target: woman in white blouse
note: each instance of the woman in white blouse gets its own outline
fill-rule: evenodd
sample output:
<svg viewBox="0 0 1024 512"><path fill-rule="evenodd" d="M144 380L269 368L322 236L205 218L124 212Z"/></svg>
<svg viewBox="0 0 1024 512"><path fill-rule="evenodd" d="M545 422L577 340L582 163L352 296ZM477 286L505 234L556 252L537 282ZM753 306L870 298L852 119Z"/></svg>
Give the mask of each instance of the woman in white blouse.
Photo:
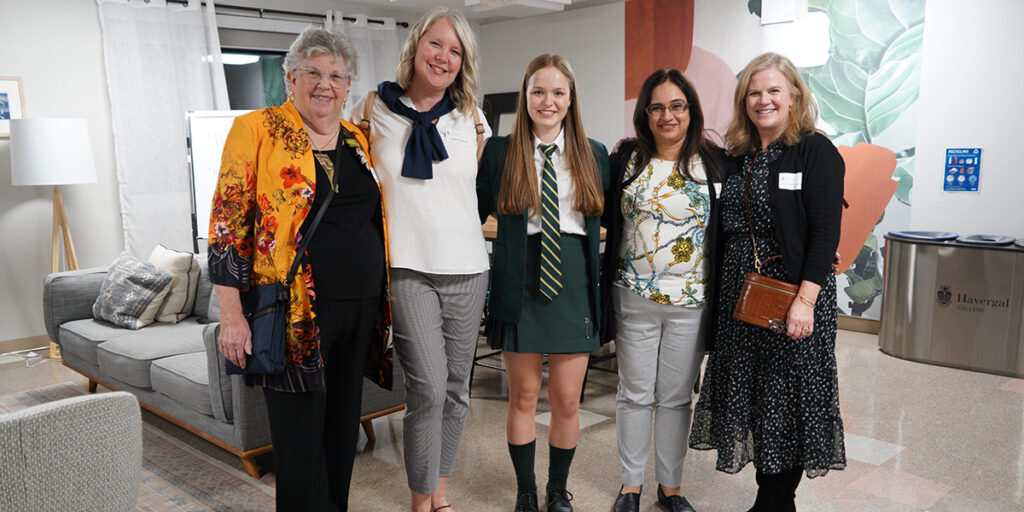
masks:
<svg viewBox="0 0 1024 512"><path fill-rule="evenodd" d="M613 506L613 512L637 512L653 428L659 503L672 512L694 510L680 492L685 451L691 420L693 390L703 355L702 329L710 282L708 224L715 221L712 216L720 150L704 138L702 113L696 90L678 70L656 70L641 86L633 118L636 139L627 141L610 157L613 180L606 197L605 224L608 229L603 288L611 293L604 304L615 313L606 316L602 336L615 339L619 373L616 415L622 486Z"/></svg>
<svg viewBox="0 0 1024 512"><path fill-rule="evenodd" d="M390 291L396 354L406 377L406 412L404 422L405 463L413 511L451 511L445 492L464 429L469 402L469 379L487 286L489 262L480 225L476 220L477 203L475 189L479 140L491 134L478 107L478 57L475 37L466 19L456 10L440 7L427 12L412 28L403 48L395 82L381 82L368 116L365 99L353 107L353 122L368 127L376 170L380 176L388 220L390 268Z"/></svg>

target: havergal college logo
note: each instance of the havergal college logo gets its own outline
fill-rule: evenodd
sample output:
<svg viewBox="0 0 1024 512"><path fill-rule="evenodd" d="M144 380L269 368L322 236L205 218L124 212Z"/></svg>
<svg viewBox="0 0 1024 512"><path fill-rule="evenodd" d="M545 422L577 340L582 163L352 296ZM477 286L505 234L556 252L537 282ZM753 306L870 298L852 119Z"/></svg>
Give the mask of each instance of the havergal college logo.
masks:
<svg viewBox="0 0 1024 512"><path fill-rule="evenodd" d="M936 299L939 304L944 307L948 306L951 303L952 295L949 285L941 285L936 295Z"/></svg>

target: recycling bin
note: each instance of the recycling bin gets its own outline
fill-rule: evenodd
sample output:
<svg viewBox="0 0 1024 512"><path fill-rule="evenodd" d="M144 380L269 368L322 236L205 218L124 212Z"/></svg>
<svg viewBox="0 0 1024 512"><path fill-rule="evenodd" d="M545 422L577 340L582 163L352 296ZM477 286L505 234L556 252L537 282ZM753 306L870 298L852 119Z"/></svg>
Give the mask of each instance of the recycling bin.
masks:
<svg viewBox="0 0 1024 512"><path fill-rule="evenodd" d="M899 231L886 234L886 251L879 345L885 353L904 359L1011 376L1024 377L1024 251L1024 241L1001 235L960 235L948 232Z"/></svg>

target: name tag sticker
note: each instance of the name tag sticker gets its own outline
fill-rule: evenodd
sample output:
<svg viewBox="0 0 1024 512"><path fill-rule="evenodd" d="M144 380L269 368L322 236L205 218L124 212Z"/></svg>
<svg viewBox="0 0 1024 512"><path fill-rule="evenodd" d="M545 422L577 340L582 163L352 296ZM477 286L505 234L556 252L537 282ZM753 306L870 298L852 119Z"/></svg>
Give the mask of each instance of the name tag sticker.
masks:
<svg viewBox="0 0 1024 512"><path fill-rule="evenodd" d="M784 190L802 190L802 173L779 173L779 181L778 188Z"/></svg>

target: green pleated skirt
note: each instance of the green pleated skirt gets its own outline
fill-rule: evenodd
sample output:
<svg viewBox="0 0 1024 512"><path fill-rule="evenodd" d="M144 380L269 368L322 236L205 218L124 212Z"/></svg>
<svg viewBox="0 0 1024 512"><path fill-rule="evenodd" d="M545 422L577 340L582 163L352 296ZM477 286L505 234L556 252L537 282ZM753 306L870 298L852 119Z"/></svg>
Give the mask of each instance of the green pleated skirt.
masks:
<svg viewBox="0 0 1024 512"><path fill-rule="evenodd" d="M549 300L539 290L541 235L534 235L527 237L526 276L523 310L518 324L506 323L488 315L486 330L489 345L493 348L511 352L552 354L559 353L589 353L601 347L595 319L591 317L591 301L587 277L586 252L587 248L586 237L564 234L560 237L561 255L561 267L563 288L553 300Z"/></svg>

